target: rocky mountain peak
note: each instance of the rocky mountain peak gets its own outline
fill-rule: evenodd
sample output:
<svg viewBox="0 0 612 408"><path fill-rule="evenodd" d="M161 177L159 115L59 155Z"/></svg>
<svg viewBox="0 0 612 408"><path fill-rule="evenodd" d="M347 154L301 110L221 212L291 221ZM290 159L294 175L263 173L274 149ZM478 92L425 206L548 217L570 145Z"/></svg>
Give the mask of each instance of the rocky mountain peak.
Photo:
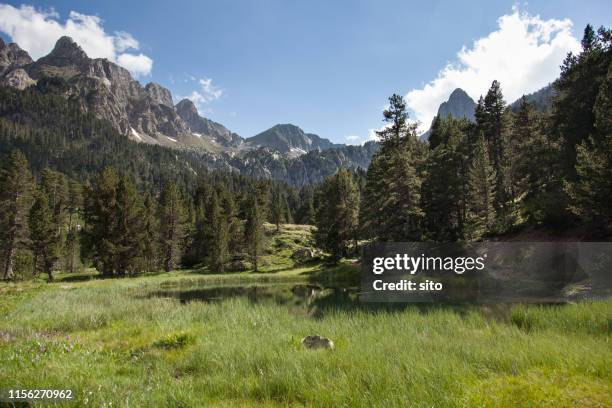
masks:
<svg viewBox="0 0 612 408"><path fill-rule="evenodd" d="M190 99L184 98L175 106L179 115L185 119L188 118L192 118L198 115L197 109L194 103Z"/></svg>
<svg viewBox="0 0 612 408"><path fill-rule="evenodd" d="M32 63L33 61L27 52L19 47L16 43L11 43L7 44L0 38L0 75L10 71L16 68L19 68Z"/></svg>
<svg viewBox="0 0 612 408"><path fill-rule="evenodd" d="M166 88L154 82L146 83L145 90L147 93L155 103L165 105L171 107L173 106L172 96L170 91Z"/></svg>
<svg viewBox="0 0 612 408"><path fill-rule="evenodd" d="M56 58L63 58L70 61L75 62L80 62L83 60L87 60L88 58L87 54L83 50L71 37L67 36L61 36L57 41L52 51L47 57Z"/></svg>
<svg viewBox="0 0 612 408"><path fill-rule="evenodd" d="M470 120L474 120L474 111L476 104L472 98L463 90L460 88L456 88L450 95L448 100L441 104L438 110L438 116L443 117L447 117L450 115L457 118L466 118Z"/></svg>
<svg viewBox="0 0 612 408"><path fill-rule="evenodd" d="M267 147L282 153L287 153L295 156L303 154L313 150L319 151L329 149L337 146L327 139L322 138L315 134L307 133L297 126L292 124L277 124L271 128L252 137L247 139L249 145L255 147Z"/></svg>

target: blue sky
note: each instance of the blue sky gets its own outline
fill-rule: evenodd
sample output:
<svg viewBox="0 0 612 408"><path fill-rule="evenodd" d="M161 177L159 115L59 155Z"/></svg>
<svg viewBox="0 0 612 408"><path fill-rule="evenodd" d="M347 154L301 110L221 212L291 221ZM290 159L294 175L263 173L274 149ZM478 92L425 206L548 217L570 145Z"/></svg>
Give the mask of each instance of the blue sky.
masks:
<svg viewBox="0 0 612 408"><path fill-rule="evenodd" d="M89 45L86 51L113 59L132 69L143 83L155 81L170 89L175 97L191 96L197 103L202 115L217 121L246 138L279 123L294 123L305 130L342 143L365 141L372 130L381 126L381 111L389 95L396 92L407 96L415 117L427 126L438 104L459 84L474 98L485 91L493 76L498 76L510 99L535 90L556 77L563 54L575 48L586 23L611 25L612 7L605 1L531 1L527 4L501 1L440 2L376 1L323 1L228 0L224 1L123 2L105 1L50 1L26 3L34 8L25 10L22 2L9 2L0 7L0 36L29 44L36 54L48 47L46 38L77 28Z"/></svg>

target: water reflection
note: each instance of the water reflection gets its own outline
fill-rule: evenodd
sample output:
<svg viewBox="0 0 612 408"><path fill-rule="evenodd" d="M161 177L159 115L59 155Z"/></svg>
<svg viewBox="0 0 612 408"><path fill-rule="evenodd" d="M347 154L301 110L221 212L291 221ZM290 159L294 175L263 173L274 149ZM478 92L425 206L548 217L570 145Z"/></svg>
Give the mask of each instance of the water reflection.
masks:
<svg viewBox="0 0 612 408"><path fill-rule="evenodd" d="M235 298L243 298L254 304L267 303L273 303L289 307L292 311L312 315L320 315L323 310L331 307L338 308L354 307L359 301L357 287L324 286L315 284L275 284L254 284L248 285L184 288L158 290L147 293L145 297L177 298L181 303L196 302L215 302Z"/></svg>

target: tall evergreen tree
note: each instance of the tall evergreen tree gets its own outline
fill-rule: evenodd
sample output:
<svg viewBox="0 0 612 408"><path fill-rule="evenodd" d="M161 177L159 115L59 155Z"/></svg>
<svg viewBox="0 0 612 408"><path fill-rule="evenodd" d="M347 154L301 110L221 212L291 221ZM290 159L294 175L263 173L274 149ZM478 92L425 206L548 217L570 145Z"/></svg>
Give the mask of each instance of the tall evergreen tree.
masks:
<svg viewBox="0 0 612 408"><path fill-rule="evenodd" d="M171 181L167 182L162 193L160 203L160 225L163 269L167 271L174 269L180 259L182 251L183 230L185 219L185 212L180 192L177 185Z"/></svg>
<svg viewBox="0 0 612 408"><path fill-rule="evenodd" d="M489 161L489 156L484 136L481 134L478 138L474 147L473 157L468 176L468 208L466 224L466 237L471 240L479 239L486 233L491 231L494 223L495 215L494 207L495 187L495 171Z"/></svg>
<svg viewBox="0 0 612 408"><path fill-rule="evenodd" d="M582 52L577 56L569 52L562 65L560 77L555 83L556 94L553 100L552 130L554 135L561 140L564 154L563 161L566 178L571 182L575 181L577 177L576 160L576 147L590 137L594 138L596 143L605 136L595 130L595 112L594 107L602 84L606 79L612 63L612 37L611 30L601 27L595 35L592 25L586 25L582 42Z"/></svg>
<svg viewBox="0 0 612 408"><path fill-rule="evenodd" d="M577 145L576 171L577 177L575 181L571 181L566 184L566 189L571 199L570 210L583 219L599 224L601 231L608 233L612 228L612 95L612 64L606 78L600 87L593 111L595 115L594 132L593 136Z"/></svg>
<svg viewBox="0 0 612 408"><path fill-rule="evenodd" d="M455 241L464 237L464 228L466 213L466 199L468 171L468 137L471 125L465 119L459 120L452 117L438 120L435 131L438 142L435 148L431 148L426 163L426 173L422 187L422 206L425 213L424 224L429 239L440 241Z"/></svg>
<svg viewBox="0 0 612 408"><path fill-rule="evenodd" d="M116 237L118 205L117 200L117 192L119 184L119 177L114 169L107 166L96 179L92 186L86 186L85 190L84 211L84 217L85 227L83 231L83 253L91 258L94 266L104 276L111 276L115 273L117 264L117 246Z"/></svg>
<svg viewBox="0 0 612 408"><path fill-rule="evenodd" d="M82 209L83 202L82 193L82 187L78 182L72 181L69 184L69 197L67 207L68 217L66 239L64 250L64 260L65 268L69 273L74 273L77 267L80 263L80 233Z"/></svg>
<svg viewBox="0 0 612 408"><path fill-rule="evenodd" d="M248 201L245 228L245 234L244 238L247 251L254 271L258 271L259 259L263 249L265 236L264 234L263 219L262 214L257 201L257 198L254 194Z"/></svg>
<svg viewBox="0 0 612 408"><path fill-rule="evenodd" d="M132 275L143 270L143 260L145 240L151 238L146 236L143 221L143 214L144 210L142 202L133 184L125 176L120 179L117 190L117 211L115 215L116 228L113 234L113 239L116 252L116 262L115 271L120 276Z"/></svg>
<svg viewBox="0 0 612 408"><path fill-rule="evenodd" d="M272 223L276 225L276 232L280 232L280 224L285 220L284 215L284 211L286 207L285 199L282 193L277 189L275 189L272 194L271 211L271 219Z"/></svg>
<svg viewBox="0 0 612 408"><path fill-rule="evenodd" d="M59 257L60 234L57 230L53 218L53 212L50 208L48 199L45 192L39 192L29 212L28 220L32 250L34 255L34 264L36 272L40 270L48 275L49 281L53 281L53 270Z"/></svg>
<svg viewBox="0 0 612 408"><path fill-rule="evenodd" d="M337 261L344 256L348 255L351 242L356 239L358 225L359 203L359 193L351 175L346 169L340 169L337 174L325 180L319 191L319 198L320 206L317 212L316 223L317 230L315 234L315 238L320 247L329 252L332 260Z"/></svg>
<svg viewBox="0 0 612 408"><path fill-rule="evenodd" d="M32 203L32 179L27 160L21 151L16 150L10 156L0 172L0 240L3 263L2 267L4 279L13 279L16 250L26 247L28 235L28 212Z"/></svg>
<svg viewBox="0 0 612 408"><path fill-rule="evenodd" d="M150 272L159 270L160 264L160 247L158 238L160 235L159 222L157 217L158 213L157 206L150 193L147 193L144 197L142 218L144 238L142 252L144 270Z"/></svg>
<svg viewBox="0 0 612 408"><path fill-rule="evenodd" d="M218 196L216 192L214 192L210 200L209 210L211 230L209 264L212 270L216 272L223 272L226 263L227 263L229 255L228 251L229 237L227 219L221 208Z"/></svg>
<svg viewBox="0 0 612 408"><path fill-rule="evenodd" d="M416 125L408 124L405 103L400 95L389 97L390 107L383 112L384 120L389 124L378 133L381 139L381 146L373 158L367 173L364 194L364 203L361 219L364 233L382 240L419 240L422 235L421 185L422 181L422 170L426 148L416 137Z"/></svg>
<svg viewBox="0 0 612 408"><path fill-rule="evenodd" d="M494 80L484 99L480 101L476 109L477 131L483 133L488 145L488 149L490 160L495 172L495 195L494 206L496 210L497 228L500 232L508 228L511 222L510 217L510 201L509 186L510 182L508 172L508 149L507 145L508 131L508 117L505 113L506 107L499 82Z"/></svg>

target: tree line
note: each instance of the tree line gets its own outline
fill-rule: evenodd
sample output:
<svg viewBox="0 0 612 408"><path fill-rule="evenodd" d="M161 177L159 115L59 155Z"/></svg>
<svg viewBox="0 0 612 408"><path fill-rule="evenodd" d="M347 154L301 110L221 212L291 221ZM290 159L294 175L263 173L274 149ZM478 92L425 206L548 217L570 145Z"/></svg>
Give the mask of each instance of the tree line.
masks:
<svg viewBox="0 0 612 408"><path fill-rule="evenodd" d="M580 225L591 238L606 239L612 230L612 32L602 27L597 32L589 25L585 28L581 52L577 55L569 53L562 64L560 78L555 82L551 106L541 112L523 97L514 112L505 102L500 82L494 80L485 96L480 98L475 109L475 122L452 117L434 119L428 143L418 140L415 123L409 121L405 100L397 94L389 98L389 107L382 113L386 126L378 132L380 146L367 171L364 182L343 171L325 181L320 189L320 210L317 214L318 242L337 258L345 256L356 240L407 241L459 241L482 240L489 236L498 236L527 227L560 230Z"/></svg>
<svg viewBox="0 0 612 408"><path fill-rule="evenodd" d="M231 178L215 172L201 176L192 191L185 189L174 179L163 181L160 190L140 190L129 174L121 173L111 167L106 167L95 177L82 183L71 179L62 173L46 168L35 177L24 154L16 149L4 160L0 173L0 257L3 277L8 280L16 276L34 276L45 272L51 281L55 270L75 272L84 265L92 265L104 276L128 276L151 271L169 271L180 266L207 265L211 271L222 272L236 259L242 269L248 264L257 271L265 240L263 222L272 222L278 232L281 224L296 222L312 224L314 215L314 190L309 188L298 191L282 183L239 176Z"/></svg>

